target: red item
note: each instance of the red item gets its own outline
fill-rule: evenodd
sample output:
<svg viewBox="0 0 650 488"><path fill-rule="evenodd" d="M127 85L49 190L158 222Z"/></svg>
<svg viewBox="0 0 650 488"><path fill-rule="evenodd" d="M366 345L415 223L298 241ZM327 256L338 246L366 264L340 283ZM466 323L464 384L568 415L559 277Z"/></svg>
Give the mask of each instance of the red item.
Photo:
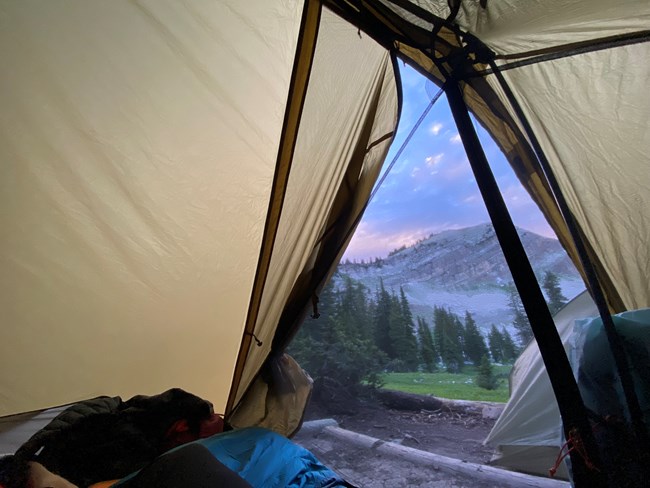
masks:
<svg viewBox="0 0 650 488"><path fill-rule="evenodd" d="M199 429L198 435L192 432L189 427L187 420L183 419L176 421L167 431L165 438L165 448L168 450L183 444L194 441L201 438L205 438L223 432L224 428L224 422L222 417L218 414L212 414L211 417L201 421Z"/></svg>

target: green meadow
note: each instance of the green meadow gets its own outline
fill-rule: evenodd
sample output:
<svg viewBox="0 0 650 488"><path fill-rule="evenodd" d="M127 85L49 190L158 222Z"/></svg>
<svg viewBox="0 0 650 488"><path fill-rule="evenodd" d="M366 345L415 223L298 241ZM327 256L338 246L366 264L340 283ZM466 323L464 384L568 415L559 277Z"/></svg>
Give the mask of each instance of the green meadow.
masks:
<svg viewBox="0 0 650 488"><path fill-rule="evenodd" d="M492 390L487 390L476 386L477 368L468 366L464 368L462 373L453 374L444 372L426 373L388 373L383 376L384 384L381 388L450 399L497 402L507 402L509 397L508 378L512 365L493 365L493 372L500 380L499 388Z"/></svg>

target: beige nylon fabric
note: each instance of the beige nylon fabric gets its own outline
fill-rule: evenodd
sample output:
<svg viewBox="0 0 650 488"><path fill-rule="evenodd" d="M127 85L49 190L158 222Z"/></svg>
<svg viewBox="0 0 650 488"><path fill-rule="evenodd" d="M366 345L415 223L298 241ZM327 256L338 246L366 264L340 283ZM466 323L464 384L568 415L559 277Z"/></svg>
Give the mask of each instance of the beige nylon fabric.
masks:
<svg viewBox="0 0 650 488"><path fill-rule="evenodd" d="M112 1L61 0L48 2L0 1L0 216L0 311L0 415L37 409L101 395L151 394L179 386L214 402L217 412L225 406L248 307L274 171L301 16L302 2L232 1Z"/></svg>
<svg viewBox="0 0 650 488"><path fill-rule="evenodd" d="M322 236L334 201L351 160L358 157L359 150L366 162L355 179L363 183L358 186L359 195L369 194L389 147L390 137L366 152L370 144L392 133L397 119L397 95L391 61L388 53L367 36L359 36L356 28L323 8L317 45L283 209L255 332L263 344L259 346L252 342L235 403L239 400L259 370L270 351L277 324L296 280L307 264L310 255Z"/></svg>
<svg viewBox="0 0 650 488"><path fill-rule="evenodd" d="M504 75L536 133L570 207L576 219L627 309L631 310L650 306L650 246L650 224L647 219L650 202L650 102L647 90L650 85L650 66L642 60L650 59L650 43L643 43L575 56L506 71Z"/></svg>
<svg viewBox="0 0 650 488"><path fill-rule="evenodd" d="M276 362L276 366L279 370L275 376L277 383L271 386L265 382L261 375L257 377L246 393L239 409L228 419L228 423L234 428L241 428L251 426L255 426L267 428L287 437L291 436L297 432L302 424L304 413L312 392L313 380L291 356L285 354Z"/></svg>
<svg viewBox="0 0 650 488"><path fill-rule="evenodd" d="M478 1L463 1L456 21L463 30L470 32L500 55L507 55L549 49L567 44L586 42L596 39L646 30L650 27L650 6L648 0L544 0L500 0L487 2L487 9L481 8ZM443 2L425 2L439 4Z"/></svg>
<svg viewBox="0 0 650 488"><path fill-rule="evenodd" d="M586 42L596 39L647 30L650 22L650 9L647 0L623 0L619 1L605 0L487 0L487 8L482 8L478 0L463 0L454 22L464 31L472 33L499 55L512 55L555 48L562 45ZM410 3L442 19L446 19L451 14L447 0L411 0ZM432 29L432 24L415 15L391 0L379 0L387 7L404 19L428 31Z"/></svg>

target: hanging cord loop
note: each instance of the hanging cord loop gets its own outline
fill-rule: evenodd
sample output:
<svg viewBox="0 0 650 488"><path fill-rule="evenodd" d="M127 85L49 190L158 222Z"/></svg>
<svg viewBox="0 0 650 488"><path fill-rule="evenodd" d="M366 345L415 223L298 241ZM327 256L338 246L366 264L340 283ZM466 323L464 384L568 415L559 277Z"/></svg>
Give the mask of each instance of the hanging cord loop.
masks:
<svg viewBox="0 0 650 488"><path fill-rule="evenodd" d="M256 343L257 346L260 347L263 345L263 342L259 340L259 338L252 332L247 332L244 334L248 335L252 336L252 337Z"/></svg>
<svg viewBox="0 0 650 488"><path fill-rule="evenodd" d="M550 477L554 477L562 461L574 451L583 459L585 466L589 469L600 472L600 470L591 460L578 431L574 427L570 432L569 438L561 447L555 462L553 466L549 470Z"/></svg>
<svg viewBox="0 0 650 488"><path fill-rule="evenodd" d="M314 319L318 319L321 315L318 309L319 299L319 297L314 293L312 296L312 301L313 313L311 314L311 318Z"/></svg>

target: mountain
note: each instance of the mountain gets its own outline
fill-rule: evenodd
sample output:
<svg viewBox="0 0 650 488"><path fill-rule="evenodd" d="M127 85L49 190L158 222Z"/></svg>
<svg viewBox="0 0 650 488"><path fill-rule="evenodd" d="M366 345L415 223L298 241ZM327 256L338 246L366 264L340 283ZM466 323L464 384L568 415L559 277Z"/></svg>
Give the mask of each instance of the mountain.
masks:
<svg viewBox="0 0 650 488"><path fill-rule="evenodd" d="M486 333L491 324L507 326L511 332L512 313L508 305L508 287L513 281L493 228L491 224L483 224L458 230L449 230L430 236L410 247L404 247L391 253L388 257L367 263L347 262L340 263L333 278L336 285L346 275L364 284L373 299L381 278L387 289L397 292L402 286L415 316L423 316L431 326L434 306L442 306L463 317L466 310L471 312L479 326ZM541 236L527 230L517 229L539 282L548 270L557 275L564 296L570 299L584 290L584 284L564 250L557 240Z"/></svg>

